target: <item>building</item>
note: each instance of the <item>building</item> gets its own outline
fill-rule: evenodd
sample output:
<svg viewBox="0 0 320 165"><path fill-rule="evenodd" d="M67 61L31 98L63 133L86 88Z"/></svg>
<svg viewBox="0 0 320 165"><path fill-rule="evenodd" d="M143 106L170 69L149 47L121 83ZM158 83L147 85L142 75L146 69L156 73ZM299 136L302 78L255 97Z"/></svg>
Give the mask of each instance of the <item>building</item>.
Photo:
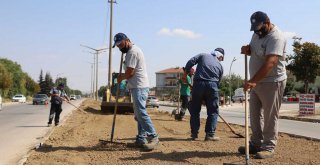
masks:
<svg viewBox="0 0 320 165"><path fill-rule="evenodd" d="M174 68L170 68L166 69L156 72L156 95L161 97L174 95L177 94L178 88L177 88L179 77L180 75L181 77L184 71L181 67L176 67Z"/></svg>

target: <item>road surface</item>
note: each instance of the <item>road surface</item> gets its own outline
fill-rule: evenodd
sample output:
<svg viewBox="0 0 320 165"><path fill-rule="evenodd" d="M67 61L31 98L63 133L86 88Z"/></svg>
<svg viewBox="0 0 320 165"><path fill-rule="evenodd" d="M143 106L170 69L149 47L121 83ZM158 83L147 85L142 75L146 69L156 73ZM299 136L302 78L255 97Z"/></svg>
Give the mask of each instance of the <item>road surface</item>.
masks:
<svg viewBox="0 0 320 165"><path fill-rule="evenodd" d="M300 136L312 138L320 140L320 123L316 123L299 121L283 119L279 119L279 132L287 133ZM235 104L235 106L220 108L220 115L229 123L244 125L245 123L245 119L244 108L240 105L236 106ZM172 107L164 106L160 106L160 110L171 112L171 111L176 108ZM201 115L201 118L206 118L206 108L202 106L200 117ZM293 105L284 105L292 108L296 107ZM186 114L189 115L188 111Z"/></svg>
<svg viewBox="0 0 320 165"><path fill-rule="evenodd" d="M33 105L29 103L19 103L15 104L5 105L0 113L0 133L1 131L0 140L0 165L6 165L17 164L21 158L42 141L44 137L53 127L47 127L50 105ZM71 113L75 108L65 102L63 105L63 110L60 117L60 123L62 124L63 120L65 120L67 115L71 114ZM81 99L76 101L71 102L77 106L81 103Z"/></svg>

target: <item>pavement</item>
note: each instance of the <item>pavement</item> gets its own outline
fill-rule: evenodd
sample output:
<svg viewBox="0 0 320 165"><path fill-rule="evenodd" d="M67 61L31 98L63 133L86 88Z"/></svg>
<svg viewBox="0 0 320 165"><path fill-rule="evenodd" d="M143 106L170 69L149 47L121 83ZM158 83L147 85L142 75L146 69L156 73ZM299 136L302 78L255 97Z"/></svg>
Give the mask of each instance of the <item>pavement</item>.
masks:
<svg viewBox="0 0 320 165"><path fill-rule="evenodd" d="M279 116L280 119L284 119L302 121L309 122L320 123L320 103L315 103L315 114L313 115L299 115L299 103L297 102L283 102L280 109ZM220 106L220 110L235 110L244 111L244 102L243 104L239 103L233 103L230 105ZM178 105L174 102L165 101L160 101L160 105L171 106L173 107Z"/></svg>

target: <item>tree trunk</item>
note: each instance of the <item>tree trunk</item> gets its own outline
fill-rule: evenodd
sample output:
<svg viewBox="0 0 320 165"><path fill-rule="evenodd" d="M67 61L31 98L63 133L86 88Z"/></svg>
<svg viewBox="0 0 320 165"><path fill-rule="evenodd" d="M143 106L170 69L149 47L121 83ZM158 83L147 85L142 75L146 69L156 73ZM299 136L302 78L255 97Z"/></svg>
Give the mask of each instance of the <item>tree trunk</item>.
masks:
<svg viewBox="0 0 320 165"><path fill-rule="evenodd" d="M308 94L309 93L308 88L308 81L305 81L304 84L305 89L305 93Z"/></svg>

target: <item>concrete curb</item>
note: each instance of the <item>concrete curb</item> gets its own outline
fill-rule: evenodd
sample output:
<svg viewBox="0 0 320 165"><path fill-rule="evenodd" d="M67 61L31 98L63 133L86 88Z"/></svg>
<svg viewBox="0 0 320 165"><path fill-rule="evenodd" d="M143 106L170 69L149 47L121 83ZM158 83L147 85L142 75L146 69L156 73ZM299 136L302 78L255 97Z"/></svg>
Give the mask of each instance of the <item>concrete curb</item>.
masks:
<svg viewBox="0 0 320 165"><path fill-rule="evenodd" d="M287 116L279 116L280 119L283 119L294 120L307 122L320 123L320 119L316 119L306 118L299 117Z"/></svg>

